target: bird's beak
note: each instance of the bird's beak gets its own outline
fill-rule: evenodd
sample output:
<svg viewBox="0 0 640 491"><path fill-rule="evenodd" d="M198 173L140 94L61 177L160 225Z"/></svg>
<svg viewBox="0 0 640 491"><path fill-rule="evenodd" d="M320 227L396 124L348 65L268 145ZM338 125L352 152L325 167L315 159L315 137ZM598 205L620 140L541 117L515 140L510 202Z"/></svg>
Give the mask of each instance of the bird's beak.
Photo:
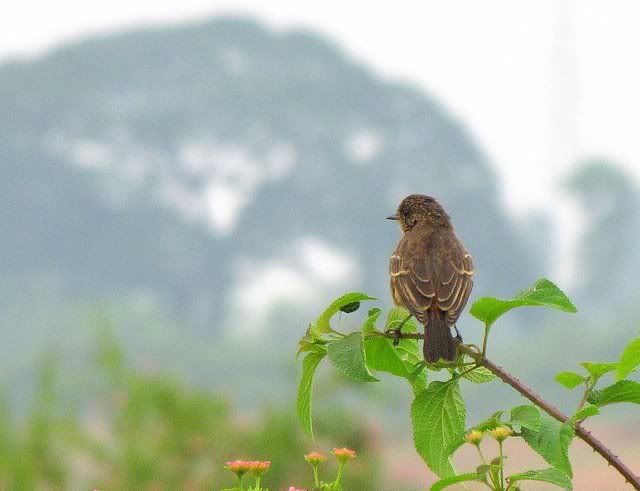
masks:
<svg viewBox="0 0 640 491"><path fill-rule="evenodd" d="M398 216L394 214L395 215L388 216L387 219L392 220L398 220Z"/></svg>

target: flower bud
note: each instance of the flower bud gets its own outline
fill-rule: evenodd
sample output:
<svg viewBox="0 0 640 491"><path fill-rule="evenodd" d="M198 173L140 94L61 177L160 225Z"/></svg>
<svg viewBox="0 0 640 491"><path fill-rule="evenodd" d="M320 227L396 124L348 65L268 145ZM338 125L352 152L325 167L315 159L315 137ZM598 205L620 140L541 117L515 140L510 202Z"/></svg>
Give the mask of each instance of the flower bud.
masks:
<svg viewBox="0 0 640 491"><path fill-rule="evenodd" d="M340 463L345 463L351 459L355 458L356 454L354 450L343 447L344 448L334 448L333 451L334 454L337 458Z"/></svg>
<svg viewBox="0 0 640 491"><path fill-rule="evenodd" d="M513 434L513 433L512 429L506 426L500 426L491 430L491 432L492 436L499 442L503 441L508 437Z"/></svg>
<svg viewBox="0 0 640 491"><path fill-rule="evenodd" d="M484 433L478 430L473 430L466 434L464 438L467 442L477 446L479 445L484 435Z"/></svg>
<svg viewBox="0 0 640 491"><path fill-rule="evenodd" d="M268 471L271 465L271 461L252 461L247 463L250 465L248 467L250 472L256 476L261 476Z"/></svg>
<svg viewBox="0 0 640 491"><path fill-rule="evenodd" d="M317 465L320 463L325 461L326 459L325 455L322 454L317 452L312 452L305 455L305 460L309 463L313 465Z"/></svg>
<svg viewBox="0 0 640 491"><path fill-rule="evenodd" d="M238 477L242 477L245 473L249 471L251 462L247 461L238 460L226 462L225 468L236 474Z"/></svg>

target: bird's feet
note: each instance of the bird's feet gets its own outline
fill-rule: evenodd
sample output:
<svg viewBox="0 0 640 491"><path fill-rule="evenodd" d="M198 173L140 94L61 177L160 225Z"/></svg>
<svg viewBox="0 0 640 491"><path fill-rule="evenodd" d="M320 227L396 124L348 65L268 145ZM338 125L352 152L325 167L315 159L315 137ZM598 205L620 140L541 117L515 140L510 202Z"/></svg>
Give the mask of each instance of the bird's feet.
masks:
<svg viewBox="0 0 640 491"><path fill-rule="evenodd" d="M454 325L454 327L456 334L455 338L458 342L459 343L463 343L463 339L457 327L457 326Z"/></svg>
<svg viewBox="0 0 640 491"><path fill-rule="evenodd" d="M395 329L390 329L386 331L388 333L392 335L392 340L393 346L398 346L400 341L401 340L403 336L400 328L393 328Z"/></svg>
<svg viewBox="0 0 640 491"><path fill-rule="evenodd" d="M390 334L392 334L393 344L394 346L398 346L398 345L400 341L403 337L402 332L401 330L404 325L412 316L411 314L406 317L403 320L399 325L398 327L392 329L388 329L386 332Z"/></svg>

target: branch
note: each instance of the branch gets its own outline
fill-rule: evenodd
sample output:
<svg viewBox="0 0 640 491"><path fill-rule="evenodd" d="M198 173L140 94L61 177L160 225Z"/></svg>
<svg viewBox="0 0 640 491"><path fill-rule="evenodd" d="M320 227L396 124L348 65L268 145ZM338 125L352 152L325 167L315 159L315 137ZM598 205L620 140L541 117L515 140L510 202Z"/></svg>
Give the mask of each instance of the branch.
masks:
<svg viewBox="0 0 640 491"><path fill-rule="evenodd" d="M504 382L510 386L554 418L563 423L571 419L545 400L531 389L500 367L469 346L462 343L458 345L460 351L473 358L477 364L488 369ZM640 490L640 477L636 476L611 450L578 423L575 423L575 430L577 435L597 452L625 478L636 490ZM401 333L401 338L422 339L424 334L418 333ZM384 337L393 338L398 335L388 332L375 334Z"/></svg>
<svg viewBox="0 0 640 491"><path fill-rule="evenodd" d="M504 382L512 387L521 394L554 418L563 423L567 422L570 418L565 415L555 407L544 400L531 389L500 367L480 354L463 344L459 344L460 351L470 356L480 365L488 369ZM626 481L633 486L635 490L640 490L640 477L636 476L613 452L587 430L577 423L575 429L577 435L597 452L611 465L621 474L625 477Z"/></svg>

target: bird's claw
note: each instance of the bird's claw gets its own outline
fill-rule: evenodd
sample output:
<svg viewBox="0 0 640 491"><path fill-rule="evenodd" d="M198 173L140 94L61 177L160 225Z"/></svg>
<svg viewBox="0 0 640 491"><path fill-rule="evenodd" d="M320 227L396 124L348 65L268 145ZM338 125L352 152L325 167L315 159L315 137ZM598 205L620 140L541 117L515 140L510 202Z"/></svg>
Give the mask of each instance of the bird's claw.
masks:
<svg viewBox="0 0 640 491"><path fill-rule="evenodd" d="M459 343L463 343L463 339L457 327L457 326L454 325L454 327L456 334L455 338L458 342Z"/></svg>
<svg viewBox="0 0 640 491"><path fill-rule="evenodd" d="M392 328L394 329L389 329L384 333L391 334L391 335L393 346L398 346L400 341L401 340L403 336L402 335L401 328Z"/></svg>

